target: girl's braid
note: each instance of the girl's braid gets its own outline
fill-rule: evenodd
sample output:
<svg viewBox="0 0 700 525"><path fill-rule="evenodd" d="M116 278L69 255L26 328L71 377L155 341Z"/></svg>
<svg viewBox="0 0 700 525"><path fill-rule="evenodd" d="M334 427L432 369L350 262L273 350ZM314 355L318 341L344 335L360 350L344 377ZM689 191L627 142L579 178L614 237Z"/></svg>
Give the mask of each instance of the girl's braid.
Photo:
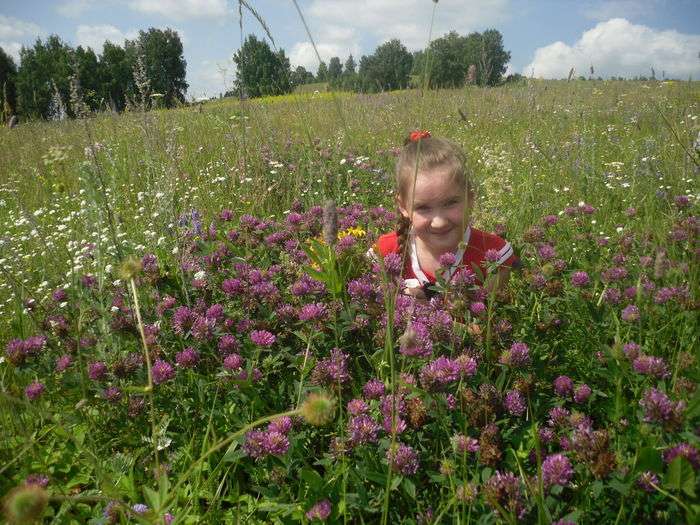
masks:
<svg viewBox="0 0 700 525"><path fill-rule="evenodd" d="M403 258L404 254L404 250L406 246L406 242L411 225L411 221L401 213L398 213L399 217L397 223L397 230L398 254Z"/></svg>

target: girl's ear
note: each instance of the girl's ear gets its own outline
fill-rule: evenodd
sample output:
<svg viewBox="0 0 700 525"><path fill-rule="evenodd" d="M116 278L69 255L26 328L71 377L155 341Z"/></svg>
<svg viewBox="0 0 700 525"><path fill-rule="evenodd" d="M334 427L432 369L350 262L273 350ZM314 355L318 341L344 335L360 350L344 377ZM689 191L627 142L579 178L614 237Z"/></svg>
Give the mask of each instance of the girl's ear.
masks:
<svg viewBox="0 0 700 525"><path fill-rule="evenodd" d="M397 194L396 199L397 206L402 216L409 220L410 218L410 214L408 209L405 205L401 196Z"/></svg>

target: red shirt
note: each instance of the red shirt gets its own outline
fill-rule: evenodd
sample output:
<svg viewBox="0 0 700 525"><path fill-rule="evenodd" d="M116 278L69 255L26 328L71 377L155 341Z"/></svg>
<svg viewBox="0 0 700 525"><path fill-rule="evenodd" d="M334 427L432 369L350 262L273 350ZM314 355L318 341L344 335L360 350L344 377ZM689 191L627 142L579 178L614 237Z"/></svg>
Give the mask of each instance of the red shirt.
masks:
<svg viewBox="0 0 700 525"><path fill-rule="evenodd" d="M456 263L451 272L458 266L463 266L471 271L473 263L477 265L485 275L486 270L485 255L487 250L495 250L498 256L497 265L507 267L512 267L517 265L518 260L513 251L511 244L497 235L472 228L468 226L463 238L466 245L461 262ZM404 279L414 279L419 282L415 284L435 283L436 279L433 274L421 268L416 253L415 240L409 235L407 241L409 245L403 275ZM380 236L374 246L373 251L383 257L391 253L399 253L397 233L392 232Z"/></svg>

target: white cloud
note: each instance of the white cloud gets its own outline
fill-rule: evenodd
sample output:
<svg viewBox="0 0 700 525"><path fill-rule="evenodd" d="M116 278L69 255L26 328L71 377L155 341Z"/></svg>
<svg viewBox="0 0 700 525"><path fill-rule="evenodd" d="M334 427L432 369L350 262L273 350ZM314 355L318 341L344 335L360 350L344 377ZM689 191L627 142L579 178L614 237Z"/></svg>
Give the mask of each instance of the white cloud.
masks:
<svg viewBox="0 0 700 525"><path fill-rule="evenodd" d="M187 81L189 85L187 93L188 97L192 97L196 99L203 98L208 98L223 93L232 88L235 75L235 65L231 58L219 60L204 60L198 65L192 65L188 64L188 70Z"/></svg>
<svg viewBox="0 0 700 525"><path fill-rule="evenodd" d="M429 24L435 3L424 0L314 0L308 10L311 17L312 27L323 28L330 25L349 28L360 33L369 33L381 42L396 38L400 39L411 51L424 48L428 42ZM435 18L433 30L433 38L439 37L451 30L455 30L462 34L491 27L507 18L510 10L510 0L441 0L436 6ZM337 42L320 39L320 42L332 44Z"/></svg>
<svg viewBox="0 0 700 525"><path fill-rule="evenodd" d="M0 15L0 39L7 40L15 40L27 37L35 37L39 35L41 31L38 25L31 22L27 22L13 17L9 17L4 15Z"/></svg>
<svg viewBox="0 0 700 525"><path fill-rule="evenodd" d="M218 18L226 16L229 12L226 0L131 0L128 4L131 9L141 12L152 14L159 14L172 19L183 20L189 18Z"/></svg>
<svg viewBox="0 0 700 525"><path fill-rule="evenodd" d="M628 19L653 15L658 0L599 0L595 1L582 3L580 9L582 14L587 18L597 21L605 21L614 18L623 17Z"/></svg>
<svg viewBox="0 0 700 525"><path fill-rule="evenodd" d="M55 7L57 13L69 18L76 18L80 16L90 9L95 5L95 0L68 0Z"/></svg>
<svg viewBox="0 0 700 525"><path fill-rule="evenodd" d="M90 47L98 54L102 52L104 43L107 39L114 44L123 46L125 39L135 39L138 35L138 31L134 30L123 32L113 25L104 24L106 25L79 25L76 31L76 44L85 47Z"/></svg>
<svg viewBox="0 0 700 525"><path fill-rule="evenodd" d="M571 46L559 41L536 50L532 62L524 68L523 74L527 76L533 74L539 78L566 78L570 69L574 67L577 73L586 75L592 64L596 76L619 76L630 77L640 75L648 76L652 66L660 77L663 70L667 77L684 78L691 76L696 79L700 76L700 63L698 59L698 49L700 49L700 35L683 34L673 30L656 30L646 26L633 24L623 18L616 18L598 24L593 28L583 33L580 39Z"/></svg>
<svg viewBox="0 0 700 525"><path fill-rule="evenodd" d="M0 46L6 53L12 57L16 65L19 66L20 62L20 52L22 45L21 43L12 41L0 41Z"/></svg>

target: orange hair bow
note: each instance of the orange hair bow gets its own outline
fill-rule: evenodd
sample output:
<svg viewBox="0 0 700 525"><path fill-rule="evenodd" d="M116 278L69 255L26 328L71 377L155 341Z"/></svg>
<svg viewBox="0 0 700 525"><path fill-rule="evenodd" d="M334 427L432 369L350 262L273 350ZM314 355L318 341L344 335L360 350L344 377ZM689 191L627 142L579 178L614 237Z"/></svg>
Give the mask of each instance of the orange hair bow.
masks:
<svg viewBox="0 0 700 525"><path fill-rule="evenodd" d="M429 131L425 130L417 130L412 132L411 132L409 136L409 141L414 142L418 142L419 140L431 137L431 133Z"/></svg>

